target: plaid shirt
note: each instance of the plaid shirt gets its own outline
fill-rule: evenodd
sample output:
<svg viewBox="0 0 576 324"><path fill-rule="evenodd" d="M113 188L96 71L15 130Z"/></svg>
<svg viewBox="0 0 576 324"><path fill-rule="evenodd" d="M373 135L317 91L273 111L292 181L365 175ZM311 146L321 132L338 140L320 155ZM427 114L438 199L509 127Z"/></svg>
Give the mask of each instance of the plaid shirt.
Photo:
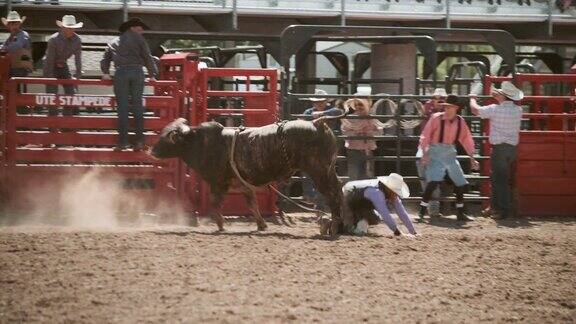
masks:
<svg viewBox="0 0 576 324"><path fill-rule="evenodd" d="M501 105L495 104L484 106L479 108L479 115L481 118L490 120L490 125L489 142L494 145L506 143L512 145L517 145L519 141L519 133L521 124L522 112L523 114L522 108L511 101L504 101Z"/></svg>

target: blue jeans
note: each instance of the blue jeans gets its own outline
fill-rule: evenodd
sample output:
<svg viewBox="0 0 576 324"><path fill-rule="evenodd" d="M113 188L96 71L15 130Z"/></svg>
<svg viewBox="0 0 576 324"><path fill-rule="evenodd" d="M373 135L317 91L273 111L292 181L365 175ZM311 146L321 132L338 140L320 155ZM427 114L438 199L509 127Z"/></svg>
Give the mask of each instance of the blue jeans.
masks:
<svg viewBox="0 0 576 324"><path fill-rule="evenodd" d="M347 161L348 175L350 181L368 179L367 161L366 160L367 156L365 152L361 150L347 149Z"/></svg>
<svg viewBox="0 0 576 324"><path fill-rule="evenodd" d="M116 98L118 117L118 129L119 135L118 144L122 146L128 145L129 103L129 97L131 98L132 112L135 122L136 143L144 143L144 115L143 101L144 81L145 77L142 67L134 66L118 67L114 76L114 90Z"/></svg>
<svg viewBox="0 0 576 324"><path fill-rule="evenodd" d="M510 177L512 170L512 165L516 158L517 151L517 147L509 144L501 144L497 145L492 145L491 162L491 177L492 195L491 203L493 208L504 216L509 216L513 210L512 197L512 193L510 185Z"/></svg>
<svg viewBox="0 0 576 324"><path fill-rule="evenodd" d="M73 78L67 65L63 67L54 67L54 78L59 79L69 79ZM77 92L76 90L76 86L72 85L63 85L64 93L67 95L73 95ZM74 115L78 115L78 108L74 108L64 107L63 110L63 115L67 116ZM49 93L58 94L58 85L46 85L46 92ZM54 116L58 115L56 107L50 107L48 113L49 116Z"/></svg>
<svg viewBox="0 0 576 324"><path fill-rule="evenodd" d="M317 209L323 210L326 209L326 204L324 200L322 195L315 189L314 184L311 178L306 174L302 174L302 186L303 196L310 199L314 202L316 210Z"/></svg>

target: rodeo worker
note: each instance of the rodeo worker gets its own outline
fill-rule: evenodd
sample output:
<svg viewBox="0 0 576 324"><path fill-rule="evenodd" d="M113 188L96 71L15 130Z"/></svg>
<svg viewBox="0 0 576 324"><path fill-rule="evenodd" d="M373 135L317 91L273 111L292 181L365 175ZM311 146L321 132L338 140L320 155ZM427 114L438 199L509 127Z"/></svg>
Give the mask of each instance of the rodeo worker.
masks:
<svg viewBox="0 0 576 324"><path fill-rule="evenodd" d="M61 21L57 19L56 24L60 29L60 31L50 36L47 42L46 56L43 71L43 76L48 78L69 79L73 78L67 62L70 57L74 56L75 66L75 72L74 77L79 80L82 75L82 44L81 39L76 31L83 27L83 22L77 22L75 16L71 15L64 15ZM78 91L75 85L63 85L65 95L73 95ZM72 108L64 107L63 115L69 115L78 114L78 108ZM46 86L46 92L58 94L58 85L51 84ZM51 107L49 110L49 116L57 115L57 108Z"/></svg>
<svg viewBox="0 0 576 324"><path fill-rule="evenodd" d="M516 159L523 109L513 102L523 99L524 95L522 91L515 87L512 83L505 81L502 84L500 89L494 89L491 93L492 96L498 103L486 106L479 106L474 95L470 95L470 105L472 113L490 121L489 141L492 147L491 158L491 184L492 188L491 207L494 209L485 211L485 214L493 213L495 218L507 218L513 214L512 192L510 186L509 181L512 171L512 164Z"/></svg>
<svg viewBox="0 0 576 324"><path fill-rule="evenodd" d="M473 219L465 214L463 199L464 191L468 182L465 178L463 171L457 159L456 141L460 142L470 157L472 169L476 170L478 167L478 162L473 158L474 150L474 142L470 131L466 123L462 117L458 115L458 109L460 109L460 103L457 96L453 95L448 95L446 100L443 104L445 112L434 114L426 125L420 137L420 147L423 152L423 156L420 162L425 169L426 186L420 207L419 216L421 221L427 212L429 202L434 191L441 183L447 173L455 186L457 214L457 219L461 221L469 221Z"/></svg>
<svg viewBox="0 0 576 324"><path fill-rule="evenodd" d="M30 38L28 33L20 28L22 24L26 19L25 15L21 18L17 11L11 11L6 18L1 18L2 22L6 27L10 34L4 43L0 47L0 52L5 52L9 54L11 63L9 74L12 77L26 77L33 69L33 65Z"/></svg>
<svg viewBox="0 0 576 324"><path fill-rule="evenodd" d="M131 98L131 109L134 117L136 138L133 151L140 151L145 148L144 125L144 110L142 97L144 92L145 78L143 67L147 68L149 75L149 80L154 80L157 73L157 68L152 56L149 46L142 34L146 30L150 29L140 18L132 18L119 26L120 36L112 40L108 45L101 62L102 80L111 80L110 71L111 62L114 62L115 69L114 80L114 91L117 101L119 139L114 151L122 151L128 149L129 145L128 140L129 112L129 98Z"/></svg>
<svg viewBox="0 0 576 324"><path fill-rule="evenodd" d="M382 176L375 179L352 181L345 184L342 189L343 193L343 210L344 232L360 235L367 233L368 225L376 225L382 220L394 234L396 236L403 235L391 215L391 208L393 208L408 230L410 236L417 234L412 222L405 209L400 198L407 198L410 194L409 189L400 174L392 173L388 176Z"/></svg>

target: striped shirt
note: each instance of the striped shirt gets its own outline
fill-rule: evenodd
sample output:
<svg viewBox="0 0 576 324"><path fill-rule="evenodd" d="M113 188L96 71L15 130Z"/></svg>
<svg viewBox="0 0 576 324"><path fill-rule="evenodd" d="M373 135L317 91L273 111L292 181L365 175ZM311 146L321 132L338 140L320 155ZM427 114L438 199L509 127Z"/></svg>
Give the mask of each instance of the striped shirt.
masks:
<svg viewBox="0 0 576 324"><path fill-rule="evenodd" d="M489 141L492 145L504 144L517 145L519 141L519 134L521 123L522 114L523 112L521 107L517 105L512 101L505 101L501 104L495 104L479 107L478 114L481 118L490 120Z"/></svg>

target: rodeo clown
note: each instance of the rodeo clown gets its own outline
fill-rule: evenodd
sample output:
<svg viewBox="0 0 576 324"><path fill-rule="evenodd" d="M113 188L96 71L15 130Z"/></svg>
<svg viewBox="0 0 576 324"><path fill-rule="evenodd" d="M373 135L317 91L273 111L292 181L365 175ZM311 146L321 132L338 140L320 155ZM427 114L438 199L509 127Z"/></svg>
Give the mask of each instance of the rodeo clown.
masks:
<svg viewBox="0 0 576 324"><path fill-rule="evenodd" d="M420 139L420 147L423 152L423 156L420 162L425 169L426 185L420 207L419 216L421 221L427 212L428 204L434 191L444 179L446 173L455 185L457 215L457 219L461 221L469 221L473 219L466 215L464 209L463 197L466 186L469 182L465 179L463 171L457 159L456 141L460 142L470 158L472 169L476 170L478 167L478 162L473 158L474 150L474 142L470 131L464 119L457 114L460 107L460 103L457 96L453 95L448 95L446 101L442 104L444 107L444 112L436 113L432 116L422 132Z"/></svg>
<svg viewBox="0 0 576 324"><path fill-rule="evenodd" d="M343 210L344 232L360 235L367 233L368 225L376 225L382 220L396 236L402 235L394 219L392 218L390 210L392 206L406 227L411 235L417 234L412 222L405 209L400 198L407 198L410 194L409 189L400 174L392 173L388 176L382 176L375 179L352 181L345 184L342 189L343 193Z"/></svg>

